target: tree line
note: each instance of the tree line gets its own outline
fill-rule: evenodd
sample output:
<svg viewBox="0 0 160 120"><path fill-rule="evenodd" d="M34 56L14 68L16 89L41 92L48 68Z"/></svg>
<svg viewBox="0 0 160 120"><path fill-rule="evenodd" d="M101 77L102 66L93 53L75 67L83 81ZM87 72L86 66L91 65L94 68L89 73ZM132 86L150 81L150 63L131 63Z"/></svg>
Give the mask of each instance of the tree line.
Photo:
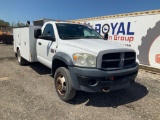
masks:
<svg viewBox="0 0 160 120"><path fill-rule="evenodd" d="M17 22L12 22L11 24L8 22L0 19L0 26L5 26L9 28L16 27L25 26L27 24L19 22L15 23Z"/></svg>
<svg viewBox="0 0 160 120"><path fill-rule="evenodd" d="M10 27L10 23L0 19L0 26L5 26Z"/></svg>

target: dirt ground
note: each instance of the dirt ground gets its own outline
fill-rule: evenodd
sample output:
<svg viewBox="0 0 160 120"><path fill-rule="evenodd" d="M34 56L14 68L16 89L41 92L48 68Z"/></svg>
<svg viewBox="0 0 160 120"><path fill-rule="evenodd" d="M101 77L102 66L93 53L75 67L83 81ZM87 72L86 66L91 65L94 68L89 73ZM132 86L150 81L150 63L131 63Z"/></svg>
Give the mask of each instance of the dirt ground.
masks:
<svg viewBox="0 0 160 120"><path fill-rule="evenodd" d="M160 120L160 74L140 69L138 76L136 79L136 84L134 84L129 88L117 91L106 93L94 93L78 92L78 93L74 100L69 103L66 103L60 100L57 95L54 86L53 78L50 75L50 71L51 70L39 63L29 64L31 65L22 66L18 65L17 59L14 56L13 45L4 45L0 44L0 120Z"/></svg>

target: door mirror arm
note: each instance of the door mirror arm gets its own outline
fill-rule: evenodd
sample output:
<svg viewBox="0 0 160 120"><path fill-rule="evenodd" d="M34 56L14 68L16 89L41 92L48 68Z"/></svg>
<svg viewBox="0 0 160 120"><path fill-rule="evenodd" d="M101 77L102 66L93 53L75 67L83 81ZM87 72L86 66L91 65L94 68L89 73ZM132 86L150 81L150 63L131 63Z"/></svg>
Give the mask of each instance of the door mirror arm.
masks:
<svg viewBox="0 0 160 120"><path fill-rule="evenodd" d="M104 40L108 40L108 33L105 33L104 36Z"/></svg>
<svg viewBox="0 0 160 120"><path fill-rule="evenodd" d="M54 41L56 40L55 37L49 36L44 36L42 35L38 37L41 39Z"/></svg>

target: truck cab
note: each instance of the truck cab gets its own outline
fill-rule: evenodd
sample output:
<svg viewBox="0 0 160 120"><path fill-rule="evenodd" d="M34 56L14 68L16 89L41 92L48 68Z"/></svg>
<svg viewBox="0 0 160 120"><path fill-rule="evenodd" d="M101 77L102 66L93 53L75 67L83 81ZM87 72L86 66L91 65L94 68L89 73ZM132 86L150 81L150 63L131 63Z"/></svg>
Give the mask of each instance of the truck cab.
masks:
<svg viewBox="0 0 160 120"><path fill-rule="evenodd" d="M62 22L46 22L43 26L42 28L39 36L36 37L38 37L36 46L37 50L37 56L38 60L50 68L52 68L52 59L55 54L58 49L59 51L58 47L59 45L65 43L65 41L71 41L69 40L76 41L80 39L90 39L88 38L97 39L102 39L102 38L98 33L93 30L88 28L88 27L83 25L73 24Z"/></svg>

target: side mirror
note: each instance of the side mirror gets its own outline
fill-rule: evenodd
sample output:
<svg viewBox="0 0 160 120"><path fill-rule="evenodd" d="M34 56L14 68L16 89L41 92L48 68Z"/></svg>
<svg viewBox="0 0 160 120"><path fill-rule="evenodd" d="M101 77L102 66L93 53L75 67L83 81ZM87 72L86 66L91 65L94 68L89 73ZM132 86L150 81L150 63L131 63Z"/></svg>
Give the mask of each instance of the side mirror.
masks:
<svg viewBox="0 0 160 120"><path fill-rule="evenodd" d="M104 40L108 40L108 33L105 33L104 36Z"/></svg>
<svg viewBox="0 0 160 120"><path fill-rule="evenodd" d="M34 32L34 37L36 38L40 38L38 37L42 34L41 29L35 29Z"/></svg>
<svg viewBox="0 0 160 120"><path fill-rule="evenodd" d="M30 21L27 21L26 26L30 26Z"/></svg>

